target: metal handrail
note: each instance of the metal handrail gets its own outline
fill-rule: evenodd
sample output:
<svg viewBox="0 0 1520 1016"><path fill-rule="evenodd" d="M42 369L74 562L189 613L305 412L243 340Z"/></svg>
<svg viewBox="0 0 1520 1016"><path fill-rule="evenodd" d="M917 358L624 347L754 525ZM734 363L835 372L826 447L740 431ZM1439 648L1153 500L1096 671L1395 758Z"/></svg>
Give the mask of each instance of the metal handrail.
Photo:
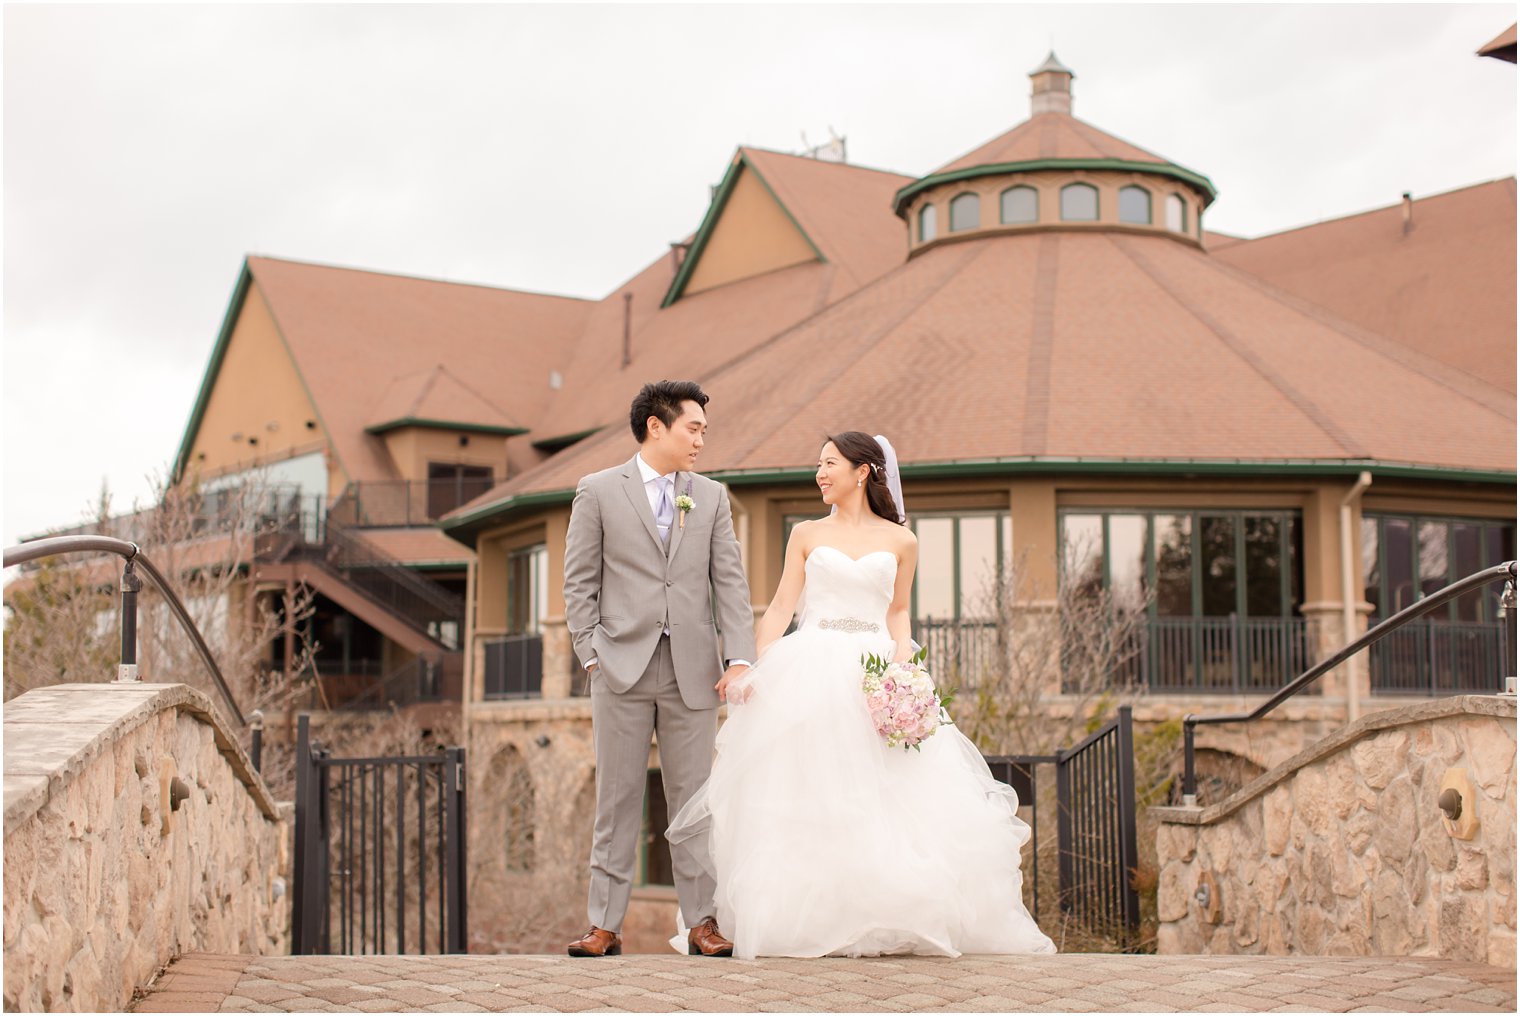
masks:
<svg viewBox="0 0 1520 1016"><path fill-rule="evenodd" d="M94 552L116 554L124 559L122 578L122 658L116 683L131 683L139 681L136 660L136 595L141 585L134 570L139 566L163 596L166 603L190 639L199 657L210 673L227 707L240 727L247 723L208 647L182 602L157 567L143 554L136 543L98 535L80 535L40 539L4 549L3 567L7 568L43 558L67 553Z"/></svg>
<svg viewBox="0 0 1520 1016"><path fill-rule="evenodd" d="M1502 596L1510 653L1515 651L1517 562L1512 560L1474 573L1424 597L1378 624L1331 656L1310 668L1249 713L1220 714L1199 716L1189 713L1183 720L1184 750L1183 806L1196 806L1196 777L1194 765L1194 738L1196 725L1255 721L1261 718L1308 685L1364 649L1448 602L1474 590L1502 580L1507 582Z"/></svg>

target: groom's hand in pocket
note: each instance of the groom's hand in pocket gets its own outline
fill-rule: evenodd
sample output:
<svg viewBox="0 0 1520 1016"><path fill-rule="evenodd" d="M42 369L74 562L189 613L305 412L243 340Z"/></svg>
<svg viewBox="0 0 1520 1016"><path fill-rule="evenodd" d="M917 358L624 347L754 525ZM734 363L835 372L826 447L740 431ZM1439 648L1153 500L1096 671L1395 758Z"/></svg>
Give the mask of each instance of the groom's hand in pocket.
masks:
<svg viewBox="0 0 1520 1016"><path fill-rule="evenodd" d="M736 664L731 666L725 671L715 687L721 701L729 701L729 688L748 671L749 667L743 664ZM734 701L742 704L748 697L751 689L745 686L736 690Z"/></svg>

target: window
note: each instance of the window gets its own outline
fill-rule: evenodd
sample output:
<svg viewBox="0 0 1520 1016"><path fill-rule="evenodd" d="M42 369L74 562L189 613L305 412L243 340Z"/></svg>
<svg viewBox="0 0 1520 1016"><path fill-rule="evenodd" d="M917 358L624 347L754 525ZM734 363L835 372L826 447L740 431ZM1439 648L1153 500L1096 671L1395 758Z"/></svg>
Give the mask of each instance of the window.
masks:
<svg viewBox="0 0 1520 1016"><path fill-rule="evenodd" d="M1061 192L1061 219L1067 221L1096 221L1099 217L1098 191L1092 185L1077 183L1065 186Z"/></svg>
<svg viewBox="0 0 1520 1016"><path fill-rule="evenodd" d="M962 193L950 201L950 232L974 229L980 225L980 197L973 193Z"/></svg>
<svg viewBox="0 0 1520 1016"><path fill-rule="evenodd" d="M1024 224L1038 221L1038 192L1032 187L1021 185L1004 190L1001 196L1000 221L1004 224Z"/></svg>
<svg viewBox="0 0 1520 1016"><path fill-rule="evenodd" d="M1187 233L1187 206L1181 197L1175 194L1167 195L1165 204L1166 228L1170 231L1181 233Z"/></svg>
<svg viewBox="0 0 1520 1016"><path fill-rule="evenodd" d="M1119 192L1119 216L1121 222L1133 224L1150 225L1152 221L1151 202L1150 192L1140 186L1130 185L1122 188Z"/></svg>
<svg viewBox="0 0 1520 1016"><path fill-rule="evenodd" d="M538 544L514 550L508 555L507 598L508 608L507 633L511 635L537 634L541 633L541 621L548 594L548 558L546 544Z"/></svg>
<svg viewBox="0 0 1520 1016"><path fill-rule="evenodd" d="M1377 623L1458 579L1515 557L1515 526L1514 522L1449 517L1368 513L1362 518L1361 537L1364 596L1374 607L1369 624ZM1503 674L1512 673L1513 662L1506 662L1500 597L1502 586L1495 584L1467 594L1390 634L1369 648L1368 657L1372 689L1375 693L1444 695L1465 692L1494 692L1501 686Z"/></svg>
<svg viewBox="0 0 1520 1016"><path fill-rule="evenodd" d="M937 214L935 206L926 203L920 210L918 215L919 227L919 241L922 243L932 241L937 235Z"/></svg>
<svg viewBox="0 0 1520 1016"><path fill-rule="evenodd" d="M1145 611L1132 655L1118 665L1115 681L1144 685L1154 691L1256 692L1275 689L1302 672L1311 660L1303 619L1297 615L1302 602L1302 535L1298 513L1290 511L1246 511L1201 509L1169 511L1062 511L1059 515L1062 588L1081 597L1107 591L1116 610Z"/></svg>
<svg viewBox="0 0 1520 1016"><path fill-rule="evenodd" d="M489 467L472 466L458 464L428 463L428 517L435 519L489 491L494 484L494 471Z"/></svg>

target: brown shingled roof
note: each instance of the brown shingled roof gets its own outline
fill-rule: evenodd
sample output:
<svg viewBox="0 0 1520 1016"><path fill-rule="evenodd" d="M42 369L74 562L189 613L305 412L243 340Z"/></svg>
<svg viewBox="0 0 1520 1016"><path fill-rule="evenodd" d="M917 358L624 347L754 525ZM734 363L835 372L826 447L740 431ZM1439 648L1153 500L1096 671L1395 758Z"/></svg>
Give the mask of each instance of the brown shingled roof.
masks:
<svg viewBox="0 0 1520 1016"><path fill-rule="evenodd" d="M985 165L1049 159L1113 159L1171 165L1170 161L1101 130L1066 113L1048 112L1037 115L999 136L934 171L932 175Z"/></svg>
<svg viewBox="0 0 1520 1016"><path fill-rule="evenodd" d="M1364 213L1228 245L1208 245L1214 256L1361 326L1460 369L1510 393L1516 392L1516 180L1511 177L1413 201L1410 227L1406 233L1402 203Z"/></svg>
<svg viewBox="0 0 1520 1016"><path fill-rule="evenodd" d="M397 395L387 393L397 381L445 364L460 365L481 397L518 422L538 420L549 402L548 371L565 366L572 341L586 321L593 304L578 299L249 256L247 266L266 301L326 427L340 463L350 481L396 479L383 439L364 431Z"/></svg>
<svg viewBox="0 0 1520 1016"><path fill-rule="evenodd" d="M452 423L469 426L522 430L520 426L496 405L476 391L442 363L431 368L395 379L379 398L371 412L368 427L374 429L412 420Z"/></svg>
<svg viewBox="0 0 1520 1016"><path fill-rule="evenodd" d="M1141 460L1373 460L1481 470L1514 470L1514 398L1403 346L1371 335L1200 252L1162 237L1053 231L973 240L928 251L859 292L783 333L706 379L712 425L700 467L712 473L808 467L823 433L845 427L889 434L906 464L1026 456ZM454 516L463 517L509 495L572 488L580 476L625 460L634 450L626 431L608 430L503 485Z"/></svg>

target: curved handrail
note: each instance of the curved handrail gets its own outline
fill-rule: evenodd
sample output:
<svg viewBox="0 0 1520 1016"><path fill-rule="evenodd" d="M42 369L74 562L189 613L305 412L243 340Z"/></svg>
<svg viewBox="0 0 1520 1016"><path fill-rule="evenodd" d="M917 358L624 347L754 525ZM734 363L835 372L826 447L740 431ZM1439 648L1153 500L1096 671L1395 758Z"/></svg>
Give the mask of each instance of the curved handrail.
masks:
<svg viewBox="0 0 1520 1016"><path fill-rule="evenodd" d="M201 634L182 602L159 570L135 543L95 534L40 539L4 549L3 567L7 568L43 558L66 553L91 552L111 553L123 558L128 571L139 566L163 596L171 611L187 634L200 658L210 673L226 705L240 726L247 726L247 721L238 706ZM135 617L132 622L135 631Z"/></svg>
<svg viewBox="0 0 1520 1016"><path fill-rule="evenodd" d="M1509 561L1469 575L1417 601L1378 624L1331 656L1310 668L1249 713L1216 714L1200 716L1189 714L1183 720L1184 748L1184 802L1196 800L1196 781L1194 769L1194 730L1197 725L1255 721L1261 718L1308 685L1357 653L1457 597L1500 580L1506 581L1506 608L1512 618L1514 613L1513 596L1517 573L1517 561Z"/></svg>

